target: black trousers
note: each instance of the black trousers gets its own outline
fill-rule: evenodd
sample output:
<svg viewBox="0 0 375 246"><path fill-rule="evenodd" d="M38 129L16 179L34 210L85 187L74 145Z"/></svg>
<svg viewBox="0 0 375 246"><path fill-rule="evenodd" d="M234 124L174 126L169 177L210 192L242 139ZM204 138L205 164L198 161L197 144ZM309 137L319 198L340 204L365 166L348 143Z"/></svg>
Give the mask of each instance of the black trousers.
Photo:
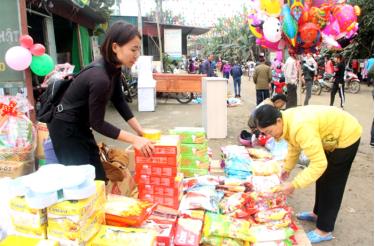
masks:
<svg viewBox="0 0 375 246"><path fill-rule="evenodd" d="M360 142L360 138L357 142L346 148L341 149L337 149L332 152L326 154L328 165L326 170L321 177L317 180L316 185L314 213L318 216L316 227L319 229L326 232L333 232L335 223L339 211L344 193L346 184L350 170L358 149Z"/></svg>
<svg viewBox="0 0 375 246"><path fill-rule="evenodd" d="M266 99L270 97L270 91L268 90L256 90L256 94L257 104L258 105Z"/></svg>
<svg viewBox="0 0 375 246"><path fill-rule="evenodd" d="M105 172L99 156L99 149L90 128L73 123L67 122L55 118L47 125L56 156L60 164L69 165L79 165L90 164L95 167L96 175L96 180L105 180Z"/></svg>
<svg viewBox="0 0 375 246"><path fill-rule="evenodd" d="M297 107L297 85L293 84L287 84L287 101L286 106L287 110L288 108Z"/></svg>
<svg viewBox="0 0 375 246"><path fill-rule="evenodd" d="M343 107L344 105L345 99L344 88L344 84L342 83L338 83L334 82L332 87L331 94L330 102L330 106L333 106L335 98L337 92L339 92L339 97L340 95L341 102L340 106Z"/></svg>

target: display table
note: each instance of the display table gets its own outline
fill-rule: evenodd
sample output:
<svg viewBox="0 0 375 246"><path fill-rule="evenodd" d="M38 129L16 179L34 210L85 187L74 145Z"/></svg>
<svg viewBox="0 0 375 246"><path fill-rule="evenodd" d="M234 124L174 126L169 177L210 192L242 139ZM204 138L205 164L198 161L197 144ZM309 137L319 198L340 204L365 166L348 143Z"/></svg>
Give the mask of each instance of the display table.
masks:
<svg viewBox="0 0 375 246"><path fill-rule="evenodd" d="M202 93L202 78L207 75L201 74L170 74L154 73L153 76L154 80L156 80L156 92L187 92Z"/></svg>

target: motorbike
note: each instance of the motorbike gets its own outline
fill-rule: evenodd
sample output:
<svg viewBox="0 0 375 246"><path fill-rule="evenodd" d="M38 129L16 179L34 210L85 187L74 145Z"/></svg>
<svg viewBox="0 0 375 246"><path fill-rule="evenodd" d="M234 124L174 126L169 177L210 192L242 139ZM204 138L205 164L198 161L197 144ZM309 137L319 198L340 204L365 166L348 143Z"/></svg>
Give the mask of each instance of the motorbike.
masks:
<svg viewBox="0 0 375 246"><path fill-rule="evenodd" d="M124 73L121 74L122 89L125 99L128 103L132 103L133 99L137 96L138 90L137 85L138 87L138 81L136 77L133 77L128 74Z"/></svg>
<svg viewBox="0 0 375 246"><path fill-rule="evenodd" d="M360 90L360 82L356 74L353 73L351 69L347 68L345 69L344 78L344 85L345 85L344 89L350 93L357 94ZM334 74L330 74L324 73L323 77L319 79L318 80L321 87L323 91L328 92L332 89L334 81Z"/></svg>

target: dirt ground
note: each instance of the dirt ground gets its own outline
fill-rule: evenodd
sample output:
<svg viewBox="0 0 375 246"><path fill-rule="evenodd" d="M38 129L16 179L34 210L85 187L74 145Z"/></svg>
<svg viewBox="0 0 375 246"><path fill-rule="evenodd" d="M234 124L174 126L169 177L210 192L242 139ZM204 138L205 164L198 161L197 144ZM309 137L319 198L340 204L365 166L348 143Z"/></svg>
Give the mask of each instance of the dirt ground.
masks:
<svg viewBox="0 0 375 246"><path fill-rule="evenodd" d="M340 246L359 245L363 246L374 245L374 231L373 216L374 198L373 169L374 159L373 148L369 147L371 125L373 118L373 109L372 88L362 83L360 94L347 94L345 109L356 117L363 126L363 134L360 146L350 174L340 212L338 216L334 233L335 239L322 245ZM176 126L190 126L197 127L202 126L201 106L194 104L182 105L173 99L169 99L167 103L162 102L158 104L155 112L138 112L136 101L130 105L136 117L144 128L152 128L161 129L165 134L170 129ZM245 75L242 80L242 105L234 108L228 108L228 135L226 139L214 140L209 140L209 145L213 150L214 158L220 158L220 146L238 143L238 136L241 130L246 128L249 113L255 106L256 101L254 84ZM312 210L314 201L314 185L305 189L296 191L289 201L290 205L297 211ZM127 125L110 105L106 115L108 121L121 128L129 130ZM309 104L329 105L329 93L323 93L319 96L313 96ZM97 141L103 141L108 144L119 147L124 147L128 145L96 134ZM306 232L314 228L314 223L301 223ZM338 106L340 101L337 94L335 106ZM298 173L302 169L296 168L292 174ZM228 90L233 91L232 80Z"/></svg>

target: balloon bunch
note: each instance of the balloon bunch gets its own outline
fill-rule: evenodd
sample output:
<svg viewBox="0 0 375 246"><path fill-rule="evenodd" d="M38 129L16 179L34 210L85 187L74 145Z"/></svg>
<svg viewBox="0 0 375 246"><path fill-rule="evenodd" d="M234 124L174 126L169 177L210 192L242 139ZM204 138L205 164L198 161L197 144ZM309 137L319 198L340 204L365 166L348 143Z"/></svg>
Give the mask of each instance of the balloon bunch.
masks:
<svg viewBox="0 0 375 246"><path fill-rule="evenodd" d="M8 66L12 69L17 71L21 71L27 69L30 65L30 69L37 75L40 76L44 76L50 73L54 68L54 63L52 59L49 55L45 53L45 48L42 44L36 43L35 45L31 36L27 35L22 35L19 40L21 46L15 46L8 49L5 55L5 61Z"/></svg>
<svg viewBox="0 0 375 246"><path fill-rule="evenodd" d="M349 44L357 34L358 30L358 25L357 18L361 12L359 6L353 6L340 0L340 3L335 0L289 0L285 5L283 0L250 0L251 5L248 17L248 24L251 31L256 38L257 44L272 51L279 51L287 47L294 50L297 54L308 53L314 53L319 46L323 43L330 49L339 49L343 48Z"/></svg>

